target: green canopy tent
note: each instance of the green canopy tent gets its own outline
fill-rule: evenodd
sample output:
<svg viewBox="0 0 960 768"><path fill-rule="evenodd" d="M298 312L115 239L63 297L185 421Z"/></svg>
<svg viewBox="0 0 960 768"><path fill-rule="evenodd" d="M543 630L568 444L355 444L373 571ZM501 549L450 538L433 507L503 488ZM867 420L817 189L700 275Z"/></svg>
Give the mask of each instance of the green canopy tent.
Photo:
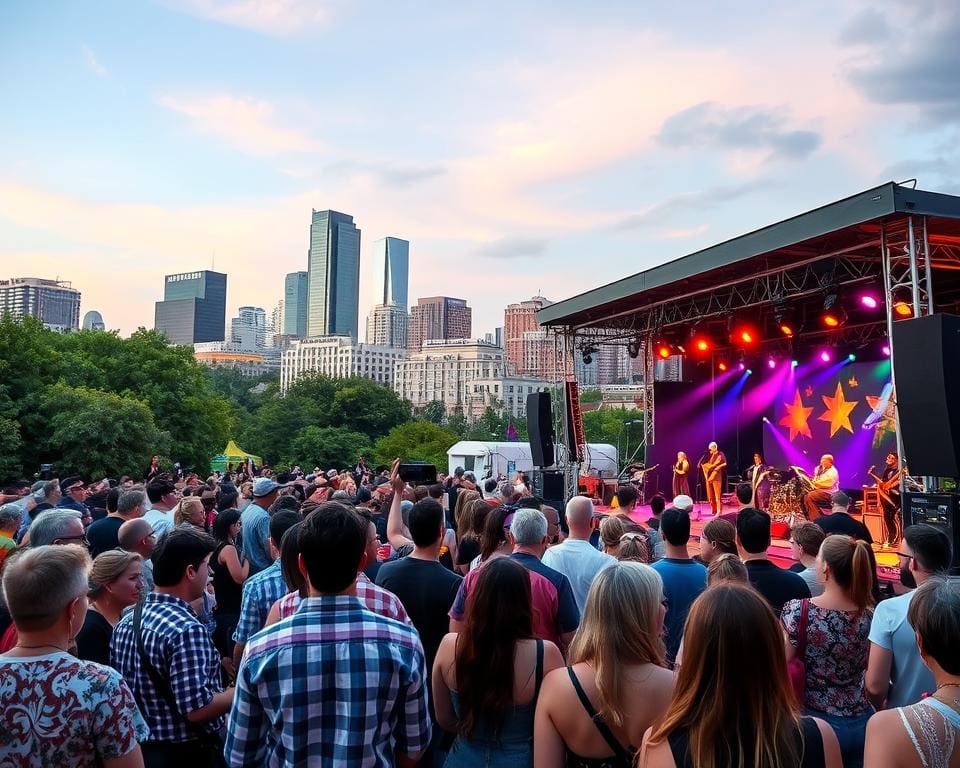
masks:
<svg viewBox="0 0 960 768"><path fill-rule="evenodd" d="M235 442L231 439L222 453L215 456L211 459L211 470L225 472L229 466L234 469L246 462L249 458L255 465L262 466L262 458L246 452L239 448Z"/></svg>

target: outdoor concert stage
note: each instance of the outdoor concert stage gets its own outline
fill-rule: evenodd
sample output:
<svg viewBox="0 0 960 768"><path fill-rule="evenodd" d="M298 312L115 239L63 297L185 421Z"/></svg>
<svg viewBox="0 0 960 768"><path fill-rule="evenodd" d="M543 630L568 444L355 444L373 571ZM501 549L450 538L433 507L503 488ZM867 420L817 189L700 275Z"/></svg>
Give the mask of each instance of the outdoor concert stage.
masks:
<svg viewBox="0 0 960 768"><path fill-rule="evenodd" d="M898 560L895 549L882 550L876 545L874 551L877 562L877 572L879 580L891 582L899 586L899 575ZM788 568L795 563L791 556L791 546L786 539L773 539L771 546L768 550L768 557L781 567ZM691 541L689 547L691 556L698 554L698 542L704 525L712 519L708 505L700 505L706 508L699 521L695 519L696 512L691 519ZM645 522L651 515L650 505L638 505L631 517L641 523ZM608 512L611 508L604 506L596 506L596 512ZM723 512L731 512L736 508L732 506L725 506Z"/></svg>

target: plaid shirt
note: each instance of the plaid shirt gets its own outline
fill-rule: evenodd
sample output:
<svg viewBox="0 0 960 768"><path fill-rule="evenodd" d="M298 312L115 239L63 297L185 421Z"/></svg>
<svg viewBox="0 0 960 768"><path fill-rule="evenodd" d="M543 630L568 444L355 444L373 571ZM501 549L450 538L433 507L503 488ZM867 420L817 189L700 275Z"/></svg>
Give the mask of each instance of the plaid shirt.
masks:
<svg viewBox="0 0 960 768"><path fill-rule="evenodd" d="M247 643L251 636L263 629L270 610L274 603L286 594L288 589L278 560L265 570L247 579L243 586L240 617L232 639L239 643Z"/></svg>
<svg viewBox="0 0 960 768"><path fill-rule="evenodd" d="M142 634L147 655L162 677L168 680L180 713L184 716L209 704L217 692L223 691L220 680L220 658L206 629L200 622L188 603L171 595L151 593L145 599L142 618ZM181 717L173 713L164 699L155 688L140 658L133 625L133 610L123 615L113 631L111 642L111 665L121 673L131 690L150 731L150 741L185 741L192 738L191 732ZM203 724L214 733L223 726L223 718Z"/></svg>
<svg viewBox="0 0 960 768"><path fill-rule="evenodd" d="M432 727L428 713L425 658L417 630L369 611L355 596L325 596L303 599L296 613L252 637L237 679L237 692L230 715L224 755L229 766L347 765L352 766L394 766L396 754L415 754L427 748Z"/></svg>
<svg viewBox="0 0 960 768"><path fill-rule="evenodd" d="M356 582L356 596L364 603L365 607L377 614L403 622L409 626L414 626L405 610L403 604L395 594L371 581L361 571L358 575ZM298 592L294 591L284 596L279 603L279 615L281 619L291 616L296 612L301 602L301 598Z"/></svg>

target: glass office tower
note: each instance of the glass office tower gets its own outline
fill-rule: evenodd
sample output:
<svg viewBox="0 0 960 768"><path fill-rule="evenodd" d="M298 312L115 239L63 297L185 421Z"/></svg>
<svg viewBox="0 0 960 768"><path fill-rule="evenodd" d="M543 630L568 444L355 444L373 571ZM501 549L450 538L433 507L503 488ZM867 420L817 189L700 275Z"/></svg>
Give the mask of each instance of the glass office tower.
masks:
<svg viewBox="0 0 960 768"><path fill-rule="evenodd" d="M312 214L308 268L307 335L311 337L333 335L348 335L356 341L358 336L360 237L361 233L354 223L352 216L330 210L320 211L313 210Z"/></svg>

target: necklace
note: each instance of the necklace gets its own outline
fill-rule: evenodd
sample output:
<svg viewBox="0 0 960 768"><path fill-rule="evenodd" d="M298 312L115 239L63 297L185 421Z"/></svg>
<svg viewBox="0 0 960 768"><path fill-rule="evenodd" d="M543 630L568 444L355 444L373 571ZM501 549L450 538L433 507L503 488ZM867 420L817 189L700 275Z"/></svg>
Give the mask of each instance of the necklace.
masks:
<svg viewBox="0 0 960 768"><path fill-rule="evenodd" d="M52 643L47 644L31 645L24 645L18 644L14 646L15 648L28 649L54 648L65 653L69 652L67 649Z"/></svg>
<svg viewBox="0 0 960 768"><path fill-rule="evenodd" d="M938 686L934 692L934 697L941 689L951 687L960 687L960 683L945 683ZM952 706L955 708L960 708L960 697L955 697L952 699ZM951 702L943 702L949 705Z"/></svg>

